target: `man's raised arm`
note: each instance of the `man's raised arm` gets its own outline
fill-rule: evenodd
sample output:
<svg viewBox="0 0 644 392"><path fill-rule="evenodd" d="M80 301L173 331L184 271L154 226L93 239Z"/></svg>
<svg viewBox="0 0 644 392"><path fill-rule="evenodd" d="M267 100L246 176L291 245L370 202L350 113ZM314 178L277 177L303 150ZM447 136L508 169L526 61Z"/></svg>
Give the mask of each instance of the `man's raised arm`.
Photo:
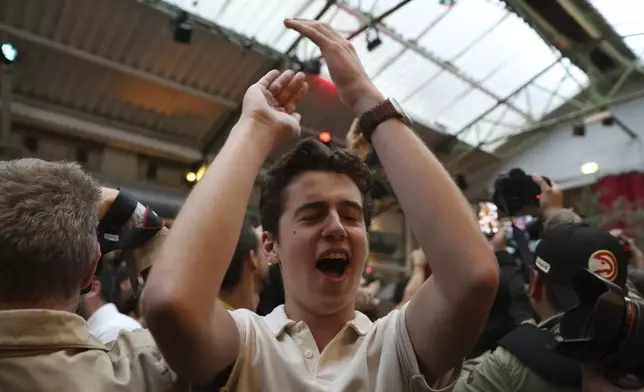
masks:
<svg viewBox="0 0 644 392"><path fill-rule="evenodd" d="M295 106L305 95L308 87L303 74L294 75L291 71L282 73L271 71L249 89L244 98L240 120L232 130L227 141L201 180L188 197L160 251L150 274L142 302L144 317L165 359L179 376L196 385L207 384L235 361L239 352L239 332L233 318L216 300L223 279L235 249L254 182L264 161L276 146L300 133L299 116L295 111Z"/></svg>
<svg viewBox="0 0 644 392"><path fill-rule="evenodd" d="M415 295L406 311L405 318L409 336L424 373L431 383L460 362L469 352L478 338L494 298L498 281L498 266L491 249L477 227L471 208L441 164L409 127L399 120L390 120L381 123L372 134L372 142L410 225L430 263L432 276ZM384 97L366 75L351 44L323 22L298 20L286 20L286 26L299 32L319 46L342 101L353 110L357 117L384 101Z"/></svg>

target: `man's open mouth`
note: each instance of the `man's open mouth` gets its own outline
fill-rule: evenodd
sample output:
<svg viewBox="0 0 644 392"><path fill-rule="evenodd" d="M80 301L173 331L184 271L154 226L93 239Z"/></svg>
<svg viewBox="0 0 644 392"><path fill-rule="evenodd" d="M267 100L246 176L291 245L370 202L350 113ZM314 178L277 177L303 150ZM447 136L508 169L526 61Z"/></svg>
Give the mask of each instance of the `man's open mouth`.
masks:
<svg viewBox="0 0 644 392"><path fill-rule="evenodd" d="M342 253L333 253L327 255L316 262L316 268L321 272L329 277L334 278L338 278L343 276L347 269L349 265L349 261L347 255Z"/></svg>

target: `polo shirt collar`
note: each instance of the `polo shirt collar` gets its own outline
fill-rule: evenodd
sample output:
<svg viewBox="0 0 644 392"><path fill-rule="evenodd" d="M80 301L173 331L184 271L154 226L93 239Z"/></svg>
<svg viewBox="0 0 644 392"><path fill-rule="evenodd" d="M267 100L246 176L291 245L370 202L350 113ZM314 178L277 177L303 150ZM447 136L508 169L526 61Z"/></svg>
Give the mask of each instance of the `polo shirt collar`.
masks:
<svg viewBox="0 0 644 392"><path fill-rule="evenodd" d="M269 328L275 337L279 337L285 329L296 324L296 321L292 320L286 315L284 305L281 305L277 307L269 314L264 317L265 322L268 324ZM368 317L358 311L355 311L355 315L353 319L347 323L359 336L363 336L372 328L372 323Z"/></svg>
<svg viewBox="0 0 644 392"><path fill-rule="evenodd" d="M107 351L107 347L91 335L86 321L81 317L70 312L39 309L22 309L20 310L12 310L0 311L0 354L11 352L17 352L47 349L48 350L75 348L97 349Z"/></svg>

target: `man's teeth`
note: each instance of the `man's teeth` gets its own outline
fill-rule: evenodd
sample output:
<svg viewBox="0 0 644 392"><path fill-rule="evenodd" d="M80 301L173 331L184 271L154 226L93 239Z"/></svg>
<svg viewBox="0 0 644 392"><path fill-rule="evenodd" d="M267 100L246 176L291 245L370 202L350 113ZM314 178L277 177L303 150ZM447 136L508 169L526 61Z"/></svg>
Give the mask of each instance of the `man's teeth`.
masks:
<svg viewBox="0 0 644 392"><path fill-rule="evenodd" d="M346 260L347 258L346 254L342 253L331 253L327 255L326 254L325 258L330 259L337 259Z"/></svg>

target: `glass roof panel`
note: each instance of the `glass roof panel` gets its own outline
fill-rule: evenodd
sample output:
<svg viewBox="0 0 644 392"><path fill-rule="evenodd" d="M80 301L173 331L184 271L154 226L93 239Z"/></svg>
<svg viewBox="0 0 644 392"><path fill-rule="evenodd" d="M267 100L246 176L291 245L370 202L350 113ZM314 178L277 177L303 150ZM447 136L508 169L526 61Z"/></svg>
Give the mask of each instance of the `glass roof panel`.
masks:
<svg viewBox="0 0 644 392"><path fill-rule="evenodd" d="M640 59L644 59L644 1L640 0L590 0L590 2L603 16L619 35L623 37L626 44L638 55Z"/></svg>
<svg viewBox="0 0 644 392"><path fill-rule="evenodd" d="M438 0L412 0L377 25L381 44L371 51L367 50L367 36L376 36L372 29L355 37L352 41L366 71L385 94L394 97L421 122L429 126L440 123L449 133L457 133L465 141L477 143L511 134L541 117L579 92L588 83L585 74L564 60L557 63L560 55L542 40L535 31L516 15L505 8L505 3L499 0L460 0L450 7L441 5ZM282 20L287 17L313 18L325 7L326 0L199 0L171 0L170 2L283 52L295 42L297 34L283 28ZM399 5L400 0L339 0L322 17L342 34L348 36L370 20ZM293 53L303 60L319 56L319 51L310 41L301 40ZM592 0L593 3L637 3L643 0ZM501 112L505 112L504 125L490 126L489 121L497 121ZM476 131L471 123L478 119L482 120ZM323 66L322 76L329 75Z"/></svg>

